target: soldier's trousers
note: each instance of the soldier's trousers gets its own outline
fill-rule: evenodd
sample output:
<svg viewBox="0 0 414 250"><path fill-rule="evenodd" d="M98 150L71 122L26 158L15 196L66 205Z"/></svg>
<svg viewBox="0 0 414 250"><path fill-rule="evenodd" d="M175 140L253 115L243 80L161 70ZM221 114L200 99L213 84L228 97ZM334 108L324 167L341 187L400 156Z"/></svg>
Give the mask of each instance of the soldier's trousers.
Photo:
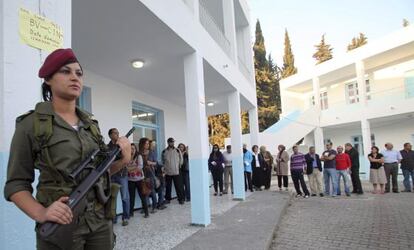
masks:
<svg viewBox="0 0 414 250"><path fill-rule="evenodd" d="M101 224L95 231L91 231L89 227L84 220L80 222L78 227L75 231L73 235L73 241L72 250L113 250L114 238L112 221L103 219ZM63 249L58 246L43 240L37 235L37 250L58 250Z"/></svg>

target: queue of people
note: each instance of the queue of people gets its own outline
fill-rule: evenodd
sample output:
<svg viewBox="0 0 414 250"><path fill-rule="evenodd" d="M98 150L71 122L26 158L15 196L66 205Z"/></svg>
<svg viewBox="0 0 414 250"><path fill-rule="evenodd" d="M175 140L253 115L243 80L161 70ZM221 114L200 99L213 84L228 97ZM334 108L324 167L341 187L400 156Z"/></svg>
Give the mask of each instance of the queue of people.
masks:
<svg viewBox="0 0 414 250"><path fill-rule="evenodd" d="M131 143L131 160L119 171L111 176L111 181L120 185L120 191L122 203L122 226L127 226L129 218L134 216L135 198L138 192L142 207L141 212L145 218L148 218L150 213L153 214L168 207L165 205L170 203L172 198L172 184L174 184L179 204L183 204L190 201L190 186L189 175L188 148L181 142L176 149L174 138L167 139L168 147L162 151L161 162L158 161L156 146L154 142L145 137L140 139L138 145ZM116 128L112 128L107 132L111 140L108 145L109 149L115 146L120 134ZM117 215L112 221L117 224Z"/></svg>
<svg viewBox="0 0 414 250"><path fill-rule="evenodd" d="M343 183L345 196L351 196L351 193L362 195L363 193L361 182L359 175L359 152L349 143L345 143L345 148L340 145L334 150L331 142L326 144L326 149L320 157L316 152L314 147L309 147L309 152L305 155L299 152L296 145L292 148L293 152L290 158L283 145L278 146L279 151L276 158L276 165L275 169L278 177L278 182L279 190L282 190L282 184L287 189L287 166L289 161L291 176L298 197L302 196L306 197L318 195L322 197L326 195L334 197L341 195L341 179ZM404 178L403 184L405 188L403 192L413 192L414 182L414 152L410 143L405 143L404 147L401 151L393 150L393 143L385 143L385 149L380 152L379 148L374 145L371 149L371 153L367 156L370 163L370 181L373 186L372 194L382 194L391 192L399 193L397 177L398 175L398 166L400 165ZM304 178L305 172L308 177L310 188L310 193L308 190ZM322 178L324 181L324 191L322 188Z"/></svg>
<svg viewBox="0 0 414 250"><path fill-rule="evenodd" d="M279 145L275 157L263 146L254 145L250 151L244 143L243 148L243 156L245 187L245 191L261 191L270 189L272 170L276 172L279 191L288 191L288 177L290 173L293 182L297 197L324 196L336 197L342 194L342 184L345 195L358 194L364 194L359 175L359 153L349 142L334 149L332 143L327 143L325 151L320 155L315 152L315 147L311 146L306 154L301 153L297 145L293 146L291 156L284 145ZM176 148L174 138L167 139L168 147L162 151L161 162L158 162L154 143L146 138L141 138L138 145L131 143L131 161L117 173L112 176L112 181L119 184L123 209L122 218L122 225L128 225L128 219L134 215L135 189L138 193L143 207L142 212L145 218L149 217L149 214L166 208L166 204L170 203L172 198L172 186L174 182L178 203L182 204L191 200L190 189L188 147L181 143ZM397 180L398 164L401 164L404 176L404 191L408 192L412 191L414 172L414 154L409 143L404 144L404 149L400 151L394 151L392 143L386 143L384 151L380 151L375 145L368 157L370 164L370 179L375 194L390 192L390 179L392 179L392 192L399 192ZM232 150L229 144L224 152L220 151L219 145L214 144L208 160L208 167L212 175L214 191L213 196L222 196L234 191L233 187ZM108 133L111 140L108 145L109 148L114 147L119 135L118 129L112 128ZM306 174L309 182L309 190L305 180ZM149 203L152 207L149 211Z"/></svg>

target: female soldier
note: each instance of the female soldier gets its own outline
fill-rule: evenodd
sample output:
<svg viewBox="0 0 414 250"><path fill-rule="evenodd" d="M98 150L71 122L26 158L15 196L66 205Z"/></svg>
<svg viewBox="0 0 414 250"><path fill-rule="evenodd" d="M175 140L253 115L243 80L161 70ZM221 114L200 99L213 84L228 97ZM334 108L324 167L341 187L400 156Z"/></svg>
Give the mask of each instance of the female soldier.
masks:
<svg viewBox="0 0 414 250"><path fill-rule="evenodd" d="M9 160L7 181L4 189L6 199L13 202L31 218L37 222L36 229L42 223L49 221L61 224L70 224L74 218L71 210L67 205L68 195L85 176L85 172L80 175L80 180L71 181L68 176L90 152L104 145L96 122L85 112L76 107L76 100L81 94L83 83L83 71L76 57L71 49L58 49L51 53L46 59L39 71L39 77L45 80L42 86L43 102L37 104L35 110L17 118L16 130L12 141ZM80 214L76 221L76 227L72 236L72 249L113 249L113 233L112 222L105 217L103 204L99 203L94 191L90 191L87 196L87 205L84 212ZM115 173L123 167L130 159L130 147L128 139L124 137L117 140L122 152L122 158L111 165L110 173ZM37 233L37 249L58 249L62 247L40 238ZM32 185L35 167L40 173L35 200L32 195Z"/></svg>

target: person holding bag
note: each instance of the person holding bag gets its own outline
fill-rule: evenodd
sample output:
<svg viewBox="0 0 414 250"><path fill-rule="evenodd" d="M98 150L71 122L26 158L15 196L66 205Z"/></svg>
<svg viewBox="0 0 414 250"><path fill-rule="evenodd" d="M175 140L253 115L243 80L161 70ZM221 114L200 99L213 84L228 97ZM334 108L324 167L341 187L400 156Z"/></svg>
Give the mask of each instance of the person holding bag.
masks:
<svg viewBox="0 0 414 250"><path fill-rule="evenodd" d="M152 202L152 208L151 213L156 213L157 203L156 183L155 178L155 169L156 163L153 158L152 160L150 149L150 141L149 139L144 137L140 139L139 144L139 149L142 154L145 158L146 159L143 170L144 170L144 176L145 176L143 189L145 190L144 194L146 197L147 204L149 204L149 198L151 198Z"/></svg>
<svg viewBox="0 0 414 250"><path fill-rule="evenodd" d="M144 172L143 174L144 159L137 149L136 145L133 143L131 143L131 153L132 157L131 161L127 164L128 174L128 184L130 196L130 216L134 216L134 210L136 190L137 190L141 200L142 206L144 213L144 217L147 218L149 217L146 196L148 192L144 186Z"/></svg>

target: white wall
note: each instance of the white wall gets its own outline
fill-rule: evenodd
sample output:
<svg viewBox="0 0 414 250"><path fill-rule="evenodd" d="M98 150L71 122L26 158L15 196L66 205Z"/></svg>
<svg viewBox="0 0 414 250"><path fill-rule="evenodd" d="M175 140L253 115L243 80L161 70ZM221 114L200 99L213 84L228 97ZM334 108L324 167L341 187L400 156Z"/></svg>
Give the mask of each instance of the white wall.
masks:
<svg viewBox="0 0 414 250"><path fill-rule="evenodd" d="M102 133L106 139L106 142L110 142L107 133L110 128L115 127L119 129L121 135L126 133L132 126L132 102L135 101L160 110L164 111L164 116L165 140L169 137L174 137L177 142L182 142L186 143L188 139L186 132L186 118L185 107L181 107L153 96L147 94L142 91L124 84L105 78L85 69L85 86L91 87L92 99L92 113L99 122Z"/></svg>
<svg viewBox="0 0 414 250"><path fill-rule="evenodd" d="M35 13L40 14L51 20L63 28L64 36L64 47L71 47L71 0L8 0L6 1L1 1L0 15L1 21L0 36L1 40L0 65L0 100L1 104L0 119L0 133L2 137L0 139L0 186L4 187L10 144L15 128L15 121L16 117L34 108L35 104L41 100L41 92L40 87L42 82L37 76L38 71L44 59L48 53L29 46L20 42L18 26L19 22L18 15L20 7L27 9ZM31 219L12 204L0 198L0 249L11 249L18 250L35 249L35 242L34 223Z"/></svg>

